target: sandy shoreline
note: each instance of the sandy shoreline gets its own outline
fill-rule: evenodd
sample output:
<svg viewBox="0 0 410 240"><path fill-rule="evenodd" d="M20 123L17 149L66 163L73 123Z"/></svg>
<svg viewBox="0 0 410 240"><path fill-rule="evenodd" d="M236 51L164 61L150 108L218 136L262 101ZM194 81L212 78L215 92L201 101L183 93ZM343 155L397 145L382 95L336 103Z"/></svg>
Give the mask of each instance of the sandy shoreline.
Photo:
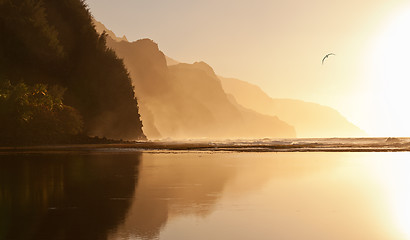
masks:
<svg viewBox="0 0 410 240"><path fill-rule="evenodd" d="M223 140L211 141L201 140L179 141L143 141L131 143L111 144L85 144L41 146L15 147L0 147L0 153L34 152L53 151L82 151L105 152L154 151L200 151L255 152L387 152L410 151L410 138L314 138L309 139L267 139L245 140Z"/></svg>

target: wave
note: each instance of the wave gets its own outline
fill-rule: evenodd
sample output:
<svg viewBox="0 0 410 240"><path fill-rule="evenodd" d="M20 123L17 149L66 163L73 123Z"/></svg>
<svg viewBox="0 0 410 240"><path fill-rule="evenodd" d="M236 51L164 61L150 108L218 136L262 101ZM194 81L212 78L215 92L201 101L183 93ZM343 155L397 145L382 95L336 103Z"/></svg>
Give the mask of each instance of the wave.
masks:
<svg viewBox="0 0 410 240"><path fill-rule="evenodd" d="M98 144L47 146L4 148L0 148L0 153L21 152L38 152L45 151L49 152L64 151L87 151L103 153L110 152L150 151L158 152L205 151L214 152L212 151L241 152L382 152L405 151L410 151L410 138L304 138L282 139L273 139L265 138L263 139L230 139L220 140L198 139L179 140L145 141L137 141L133 143L121 144Z"/></svg>

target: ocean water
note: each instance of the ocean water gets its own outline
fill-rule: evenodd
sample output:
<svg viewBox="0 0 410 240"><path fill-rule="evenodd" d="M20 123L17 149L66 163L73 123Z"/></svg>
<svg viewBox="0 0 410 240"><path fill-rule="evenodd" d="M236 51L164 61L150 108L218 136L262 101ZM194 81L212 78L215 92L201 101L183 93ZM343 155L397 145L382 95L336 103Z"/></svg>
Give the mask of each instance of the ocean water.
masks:
<svg viewBox="0 0 410 240"><path fill-rule="evenodd" d="M11 150L4 150L0 154L0 239L110 239L222 239L313 239L410 239L410 193L410 178L407 173L410 168L410 152L299 152L233 151L189 150L157 148L145 149L121 146L89 147L70 146L64 149L60 147Z"/></svg>

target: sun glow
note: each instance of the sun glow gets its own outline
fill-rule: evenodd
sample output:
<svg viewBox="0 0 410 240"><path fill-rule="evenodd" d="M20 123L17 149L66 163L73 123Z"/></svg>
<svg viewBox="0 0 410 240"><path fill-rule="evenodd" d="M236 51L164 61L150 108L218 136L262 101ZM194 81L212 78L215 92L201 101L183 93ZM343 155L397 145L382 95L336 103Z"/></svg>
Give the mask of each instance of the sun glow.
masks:
<svg viewBox="0 0 410 240"><path fill-rule="evenodd" d="M410 6L402 9L390 19L384 27L381 33L371 48L369 63L371 64L369 69L370 73L370 78L376 90L378 101L374 104L378 104L379 112L383 126L379 134L393 136L410 136L410 111L409 107L410 101L410 63L409 59L410 53Z"/></svg>
<svg viewBox="0 0 410 240"><path fill-rule="evenodd" d="M376 156L370 163L371 167L377 169L378 176L381 180L381 185L384 185L393 217L395 221L396 228L404 235L407 240L410 236L410 193L408 190L410 187L410 180L408 170L410 168L410 164L409 160L410 154L406 152L402 152L398 153L392 153L378 154L379 160Z"/></svg>

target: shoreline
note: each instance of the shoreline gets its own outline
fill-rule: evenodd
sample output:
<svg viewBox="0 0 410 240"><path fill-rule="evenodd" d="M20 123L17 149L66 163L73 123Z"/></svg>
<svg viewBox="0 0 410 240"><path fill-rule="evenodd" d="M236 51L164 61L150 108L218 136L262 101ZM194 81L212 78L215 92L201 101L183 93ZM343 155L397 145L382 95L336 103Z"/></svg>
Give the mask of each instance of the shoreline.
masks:
<svg viewBox="0 0 410 240"><path fill-rule="evenodd" d="M296 139L266 139L244 140L227 140L223 141L219 140L212 141L200 140L174 141L116 141L100 143L70 144L43 145L33 146L8 146L0 147L0 153L48 152L57 151L73 152L78 151L105 152L130 152L135 151L139 152L150 151L155 151L159 152L168 151L193 151L216 152L405 152L410 151L410 138L320 138Z"/></svg>

